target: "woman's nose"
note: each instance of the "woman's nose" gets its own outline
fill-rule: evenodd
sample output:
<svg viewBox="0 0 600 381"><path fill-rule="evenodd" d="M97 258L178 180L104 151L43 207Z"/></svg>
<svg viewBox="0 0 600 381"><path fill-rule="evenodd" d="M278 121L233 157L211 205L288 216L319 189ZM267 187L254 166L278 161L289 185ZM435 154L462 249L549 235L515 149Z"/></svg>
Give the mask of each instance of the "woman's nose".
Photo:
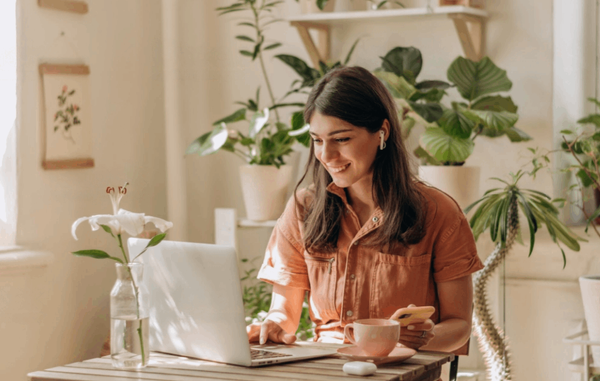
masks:
<svg viewBox="0 0 600 381"><path fill-rule="evenodd" d="M321 149L321 161L325 163L331 162L334 158L335 159L338 154L338 153L337 149L330 144L324 142Z"/></svg>

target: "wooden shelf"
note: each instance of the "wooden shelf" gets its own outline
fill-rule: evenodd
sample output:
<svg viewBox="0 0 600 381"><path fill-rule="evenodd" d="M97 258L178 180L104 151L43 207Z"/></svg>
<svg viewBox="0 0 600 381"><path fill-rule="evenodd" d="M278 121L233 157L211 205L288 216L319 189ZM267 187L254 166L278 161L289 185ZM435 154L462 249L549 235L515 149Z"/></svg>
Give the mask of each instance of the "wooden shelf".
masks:
<svg viewBox="0 0 600 381"><path fill-rule="evenodd" d="M237 224L238 227L268 227L272 228L276 226L277 220L259 221L244 219L239 218Z"/></svg>
<svg viewBox="0 0 600 381"><path fill-rule="evenodd" d="M329 12L305 14L288 17L286 20L290 22L313 22L321 24L333 25L353 21L376 20L388 18L411 18L423 16L425 17L440 16L463 15L481 18L488 18L488 13L484 10L463 6L445 6L441 7L393 9L366 11L336 12Z"/></svg>
<svg viewBox="0 0 600 381"><path fill-rule="evenodd" d="M286 19L297 29L315 68L319 66L319 61L327 62L330 57L330 27L350 22L364 21L376 21L384 19L402 19L445 16L452 19L466 57L477 62L484 56L484 32L485 22L489 14L484 10L463 6L444 6L440 7L414 8L366 11L340 12L330 12L306 14L289 17ZM310 29L315 29L318 34L318 44L314 42L309 32Z"/></svg>

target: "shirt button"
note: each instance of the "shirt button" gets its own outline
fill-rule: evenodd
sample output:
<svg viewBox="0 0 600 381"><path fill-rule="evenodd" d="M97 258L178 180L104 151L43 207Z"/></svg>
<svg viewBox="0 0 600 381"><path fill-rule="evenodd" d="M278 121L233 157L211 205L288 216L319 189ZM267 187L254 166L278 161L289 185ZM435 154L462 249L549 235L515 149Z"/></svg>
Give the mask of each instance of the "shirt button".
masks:
<svg viewBox="0 0 600 381"><path fill-rule="evenodd" d="M346 312L346 315L350 317L353 315L353 312L350 310Z"/></svg>
<svg viewBox="0 0 600 381"><path fill-rule="evenodd" d="M359 245L359 241L358 240L354 242L355 247L357 245Z"/></svg>
<svg viewBox="0 0 600 381"><path fill-rule="evenodd" d="M372 221L373 219L373 222L378 222L379 218L377 217L373 217Z"/></svg>
<svg viewBox="0 0 600 381"><path fill-rule="evenodd" d="M355 274L351 274L350 277L353 281L355 278Z"/></svg>
<svg viewBox="0 0 600 381"><path fill-rule="evenodd" d="M350 212L350 210L348 209L344 212L347 214L351 213Z"/></svg>

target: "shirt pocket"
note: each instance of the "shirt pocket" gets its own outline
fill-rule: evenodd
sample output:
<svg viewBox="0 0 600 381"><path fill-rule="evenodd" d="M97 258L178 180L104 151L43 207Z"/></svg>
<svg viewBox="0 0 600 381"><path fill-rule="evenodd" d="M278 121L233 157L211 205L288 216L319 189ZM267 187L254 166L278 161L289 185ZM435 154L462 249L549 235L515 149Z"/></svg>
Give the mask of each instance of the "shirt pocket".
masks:
<svg viewBox="0 0 600 381"><path fill-rule="evenodd" d="M402 256L378 252L371 284L370 313L371 318L388 318L399 308L407 307L410 303L420 306L426 304L431 267L431 253L426 253L416 256Z"/></svg>
<svg viewBox="0 0 600 381"><path fill-rule="evenodd" d="M335 297L337 274L337 268L336 263L337 257L337 253L313 255L308 254L305 252L304 256L307 267L310 289L311 301L315 308L313 312L317 314L316 318L325 323L337 316L335 305Z"/></svg>

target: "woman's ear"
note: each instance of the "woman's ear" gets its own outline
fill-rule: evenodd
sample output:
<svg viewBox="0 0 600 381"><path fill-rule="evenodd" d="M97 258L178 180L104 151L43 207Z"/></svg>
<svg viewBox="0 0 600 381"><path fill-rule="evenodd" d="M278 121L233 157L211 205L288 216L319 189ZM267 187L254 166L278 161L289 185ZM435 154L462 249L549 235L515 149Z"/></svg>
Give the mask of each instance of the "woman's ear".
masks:
<svg viewBox="0 0 600 381"><path fill-rule="evenodd" d="M387 142L388 137L389 139L390 126L389 121L386 119L385 119L382 125L381 130L385 131L384 132L384 138Z"/></svg>

